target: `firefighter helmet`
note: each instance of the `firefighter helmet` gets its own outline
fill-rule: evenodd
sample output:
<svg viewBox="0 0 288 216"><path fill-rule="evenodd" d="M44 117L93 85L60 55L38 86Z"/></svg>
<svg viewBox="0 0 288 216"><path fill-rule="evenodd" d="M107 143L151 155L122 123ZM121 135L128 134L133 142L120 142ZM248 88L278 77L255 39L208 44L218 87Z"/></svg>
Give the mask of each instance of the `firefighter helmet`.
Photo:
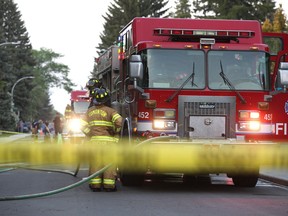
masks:
<svg viewBox="0 0 288 216"><path fill-rule="evenodd" d="M102 86L102 82L99 80L95 78L91 78L86 84L86 88L91 91L92 90L96 88L101 88Z"/></svg>
<svg viewBox="0 0 288 216"><path fill-rule="evenodd" d="M103 88L95 88L93 91L92 101L94 105L98 105L106 103L110 98L110 93L107 89Z"/></svg>

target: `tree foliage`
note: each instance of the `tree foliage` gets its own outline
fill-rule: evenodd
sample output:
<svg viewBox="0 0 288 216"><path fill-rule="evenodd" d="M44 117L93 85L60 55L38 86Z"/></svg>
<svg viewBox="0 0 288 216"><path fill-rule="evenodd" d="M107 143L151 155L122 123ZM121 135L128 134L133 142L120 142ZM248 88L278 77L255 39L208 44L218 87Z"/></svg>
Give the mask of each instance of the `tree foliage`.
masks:
<svg viewBox="0 0 288 216"><path fill-rule="evenodd" d="M57 62L56 60L63 56L47 49L33 50L29 38L28 33L22 20L16 4L11 0L0 0L0 105L0 130L14 130L19 117L25 121L30 121L34 118L39 118L48 120L51 119L54 112L54 108L50 101L49 88L53 87L64 88L68 93L74 85L68 77L69 73L69 68L65 65ZM33 79L29 78L21 78L33 76Z"/></svg>
<svg viewBox="0 0 288 216"><path fill-rule="evenodd" d="M282 7L282 4L280 4L280 7L276 9L276 11L274 15L273 22L273 31L276 32L283 32L287 29L286 24L287 19Z"/></svg>
<svg viewBox="0 0 288 216"><path fill-rule="evenodd" d="M281 5L280 3L279 8L277 8L273 16L272 21L269 19L267 17L263 24L262 27L263 32L283 32L287 31L287 18L282 7L282 3Z"/></svg>
<svg viewBox="0 0 288 216"><path fill-rule="evenodd" d="M189 0L176 0L175 2L176 6L176 10L174 15L173 16L173 17L178 18L191 18L191 3L190 5Z"/></svg>
<svg viewBox="0 0 288 216"><path fill-rule="evenodd" d="M262 25L262 31L265 32L273 32L273 26L271 22L267 17Z"/></svg>
<svg viewBox="0 0 288 216"><path fill-rule="evenodd" d="M44 48L39 49L41 50L33 50L33 55L35 59L36 63L36 65L34 68L34 72L38 74L39 78L43 83L47 89L54 87L63 88L68 92L71 92L74 85L70 79L68 78L69 72L70 70L68 66L58 62L56 61L60 58L64 56L63 55L56 53L50 49Z"/></svg>
<svg viewBox="0 0 288 216"><path fill-rule="evenodd" d="M115 43L120 30L134 18L137 17L163 17L169 9L164 7L168 4L168 0L114 0L108 8L108 12L103 16L104 20L104 31L100 35L101 43L99 43L98 48L100 51L106 49L114 43Z"/></svg>
<svg viewBox="0 0 288 216"><path fill-rule="evenodd" d="M193 0L193 2L195 17L201 18L226 19L235 19L254 20L258 20L264 22L266 18L270 19L273 17L275 5L275 0Z"/></svg>
<svg viewBox="0 0 288 216"><path fill-rule="evenodd" d="M18 80L23 77L32 75L31 68L35 63L32 56L32 47L30 43L27 31L21 18L21 15L17 7L12 0L0 0L0 66L0 102L1 106L0 125L0 129L9 130L13 130L16 124L15 113L10 111L13 109L12 104L12 99L14 102L14 106L20 113L29 106L30 91L32 88L31 80L25 79L15 86L13 98L11 94L12 88L15 83Z"/></svg>
<svg viewBox="0 0 288 216"><path fill-rule="evenodd" d="M53 116L54 110L53 106L50 102L50 98L49 89L53 87L64 88L67 92L71 92L75 84L68 78L69 72L69 67L56 61L60 58L64 56L55 52L50 49L44 48L39 49L41 50L33 50L33 56L35 60L36 64L33 69L33 73L35 77L34 82L34 87L32 90L32 106L30 110L34 113L33 117L34 119L51 120Z"/></svg>

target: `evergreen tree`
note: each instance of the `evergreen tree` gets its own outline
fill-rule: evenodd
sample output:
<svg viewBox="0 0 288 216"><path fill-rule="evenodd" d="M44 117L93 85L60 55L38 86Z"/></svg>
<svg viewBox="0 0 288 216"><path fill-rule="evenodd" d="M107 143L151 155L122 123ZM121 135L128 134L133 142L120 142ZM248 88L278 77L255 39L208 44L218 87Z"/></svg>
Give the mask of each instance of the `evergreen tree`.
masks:
<svg viewBox="0 0 288 216"><path fill-rule="evenodd" d="M190 5L189 0L177 0L175 1L176 7L176 11L173 17L178 18L191 18L191 3Z"/></svg>
<svg viewBox="0 0 288 216"><path fill-rule="evenodd" d="M138 0L138 3L135 5L140 9L137 9L139 12L140 13L133 17L129 17L131 18L130 20L137 16L140 17L166 17L165 15L169 9L170 8L165 8L169 1L170 0ZM135 2L137 2L136 0ZM133 11L133 8L132 9Z"/></svg>
<svg viewBox="0 0 288 216"><path fill-rule="evenodd" d="M266 18L262 26L262 31L265 32L272 32L273 30L273 26L271 22L268 18Z"/></svg>
<svg viewBox="0 0 288 216"><path fill-rule="evenodd" d="M262 26L262 31L265 32L285 32L287 29L287 19L282 7L282 4L280 4L279 8L277 8L273 16L272 22L271 24L271 20L267 18L266 19Z"/></svg>
<svg viewBox="0 0 288 216"><path fill-rule="evenodd" d="M32 83L30 79L26 79L20 82L15 87L13 96L10 94L13 86L20 78L32 75L31 68L34 64L31 51L32 49L27 31L21 18L21 15L16 5L12 0L0 0L0 73L0 102L1 106L0 125L0 129L9 130L14 130L16 123L15 113L11 112L12 108L12 100L13 100L15 108L22 113L24 107L29 107L30 90L32 89Z"/></svg>
<svg viewBox="0 0 288 216"><path fill-rule="evenodd" d="M100 36L101 42L98 46L99 51L107 49L110 46L117 41L117 37L120 30L134 18L137 17L163 17L168 10L169 9L162 9L168 4L168 0L114 0L108 8L108 12L103 17L105 21L104 26L104 30Z"/></svg>
<svg viewBox="0 0 288 216"><path fill-rule="evenodd" d="M281 3L278 9L277 7L275 14L274 13L273 26L273 32L284 32L286 29L286 17L283 10L282 5Z"/></svg>
<svg viewBox="0 0 288 216"><path fill-rule="evenodd" d="M204 18L230 19L258 20L264 22L266 18L272 19L275 8L275 0L224 0L226 1L220 0L193 0L193 2L195 17Z"/></svg>
<svg viewBox="0 0 288 216"><path fill-rule="evenodd" d="M49 88L54 87L64 88L69 93L74 85L68 77L69 69L66 65L55 63L55 59L63 56L50 50L42 49L40 51L32 50L27 31L22 20L16 4L11 0L0 0L0 105L0 130L15 130L16 124L19 117L25 121L30 121L34 118L41 118L45 117L45 121L52 117L54 109L50 102ZM22 77L34 76L34 79L23 79L19 81ZM12 102L13 101L15 110L12 109ZM13 98L11 93L13 87ZM16 115L20 112L20 116Z"/></svg>

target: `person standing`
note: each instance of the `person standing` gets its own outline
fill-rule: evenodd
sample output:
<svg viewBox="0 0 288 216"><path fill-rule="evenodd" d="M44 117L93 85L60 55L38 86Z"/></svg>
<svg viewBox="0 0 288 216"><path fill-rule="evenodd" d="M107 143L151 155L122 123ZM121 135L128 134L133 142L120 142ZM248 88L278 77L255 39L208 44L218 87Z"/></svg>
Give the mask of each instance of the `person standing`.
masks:
<svg viewBox="0 0 288 216"><path fill-rule="evenodd" d="M23 131L24 123L22 119L20 119L18 123L18 132L23 133Z"/></svg>
<svg viewBox="0 0 288 216"><path fill-rule="evenodd" d="M44 136L44 142L46 143L50 143L50 133L51 135L49 127L47 126L49 126L49 122L48 121L44 121L43 126L42 124L42 129Z"/></svg>
<svg viewBox="0 0 288 216"><path fill-rule="evenodd" d="M39 121L35 119L32 123L31 128L32 134L32 138L33 136L34 140L37 140L38 138L38 132L40 131L38 131L40 127L39 128L40 124L39 123L40 119Z"/></svg>
<svg viewBox="0 0 288 216"><path fill-rule="evenodd" d="M55 117L53 121L54 125L55 137L53 138L58 139L58 135L60 136L62 132L62 123L60 115L61 114L57 112Z"/></svg>
<svg viewBox="0 0 288 216"><path fill-rule="evenodd" d="M110 95L109 91L103 88L95 88L91 98L92 100L93 106L88 109L85 116L81 121L82 130L85 135L90 138L89 144L94 145L92 149L97 149L97 152L91 154L90 164L89 171L89 175L94 173L110 163L111 163L111 158L108 156L113 156L114 146L118 140L115 136L119 134L122 124L122 118L120 114L118 114L116 110L105 105L106 102L110 99ZM92 191L100 191L103 189L108 192L116 191L116 169L113 165L102 174L90 180L89 186Z"/></svg>

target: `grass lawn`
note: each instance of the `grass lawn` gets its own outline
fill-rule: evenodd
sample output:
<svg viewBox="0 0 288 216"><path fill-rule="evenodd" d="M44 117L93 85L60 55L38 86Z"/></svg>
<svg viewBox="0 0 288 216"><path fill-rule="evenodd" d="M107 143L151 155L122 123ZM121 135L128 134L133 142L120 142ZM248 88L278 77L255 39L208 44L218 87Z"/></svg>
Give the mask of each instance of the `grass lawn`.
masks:
<svg viewBox="0 0 288 216"><path fill-rule="evenodd" d="M10 133L0 132L0 138L8 137L12 135L14 134L12 133Z"/></svg>

